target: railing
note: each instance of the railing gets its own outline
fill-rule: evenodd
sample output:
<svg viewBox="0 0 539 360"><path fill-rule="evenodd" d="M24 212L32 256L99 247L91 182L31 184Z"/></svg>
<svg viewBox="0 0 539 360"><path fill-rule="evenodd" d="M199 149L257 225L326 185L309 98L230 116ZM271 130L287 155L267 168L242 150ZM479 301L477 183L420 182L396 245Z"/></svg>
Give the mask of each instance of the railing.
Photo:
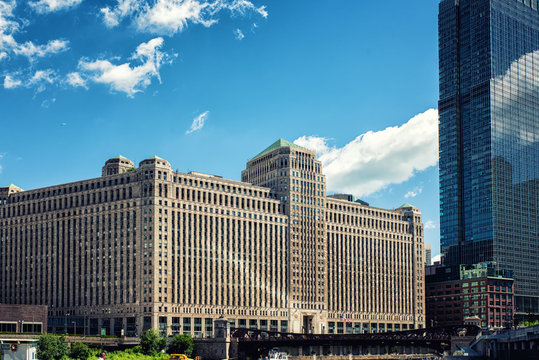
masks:
<svg viewBox="0 0 539 360"><path fill-rule="evenodd" d="M420 341L448 341L455 336L475 336L479 333L480 329L473 325L464 325L460 326L453 326L411 330L396 332L375 333L353 334L310 334L288 333L274 331L244 328L230 328L232 337L236 338L240 341L257 341L272 340L285 341L289 340L293 341L302 340L387 340L396 341L394 340Z"/></svg>

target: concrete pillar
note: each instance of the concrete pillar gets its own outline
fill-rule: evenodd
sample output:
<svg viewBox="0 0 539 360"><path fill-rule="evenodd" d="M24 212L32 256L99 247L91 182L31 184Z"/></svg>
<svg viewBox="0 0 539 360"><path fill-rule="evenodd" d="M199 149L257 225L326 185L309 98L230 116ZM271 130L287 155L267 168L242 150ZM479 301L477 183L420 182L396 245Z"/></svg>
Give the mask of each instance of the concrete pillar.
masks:
<svg viewBox="0 0 539 360"><path fill-rule="evenodd" d="M220 318L214 321L214 338L222 338L226 339L230 342L230 327L227 319L225 319L222 315Z"/></svg>
<svg viewBox="0 0 539 360"><path fill-rule="evenodd" d="M229 321L222 316L220 318L214 321L214 332L215 346L218 348L216 352L218 357L223 359L227 359L230 357L234 357L238 354L230 354L230 347L231 341L230 326Z"/></svg>

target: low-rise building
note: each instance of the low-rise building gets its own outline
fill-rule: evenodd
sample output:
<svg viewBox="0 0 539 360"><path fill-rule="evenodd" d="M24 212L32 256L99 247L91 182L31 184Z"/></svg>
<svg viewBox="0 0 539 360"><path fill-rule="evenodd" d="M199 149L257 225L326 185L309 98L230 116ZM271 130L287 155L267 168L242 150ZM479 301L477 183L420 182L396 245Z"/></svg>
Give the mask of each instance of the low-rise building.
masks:
<svg viewBox="0 0 539 360"><path fill-rule="evenodd" d="M511 325L514 319L514 292L513 281L509 272L497 269L495 264L487 263L474 264L476 265L445 266L437 265L433 266L427 271L426 282L426 314L428 326L444 326L464 324L466 318L477 316L481 321L481 328L503 328Z"/></svg>
<svg viewBox="0 0 539 360"><path fill-rule="evenodd" d="M47 305L29 305L7 304L0 304L0 333L41 333L46 331L47 327Z"/></svg>

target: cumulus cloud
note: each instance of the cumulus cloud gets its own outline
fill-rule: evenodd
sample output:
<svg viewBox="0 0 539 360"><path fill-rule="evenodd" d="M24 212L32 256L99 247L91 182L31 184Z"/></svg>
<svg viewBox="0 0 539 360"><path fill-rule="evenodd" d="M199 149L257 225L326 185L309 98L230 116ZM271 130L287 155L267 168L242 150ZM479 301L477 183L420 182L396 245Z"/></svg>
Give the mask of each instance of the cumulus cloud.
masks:
<svg viewBox="0 0 539 360"><path fill-rule="evenodd" d="M122 19L135 13L143 7L143 2L138 0L119 0L116 6L112 8L108 7L100 9L103 16L103 20L106 26L111 27L117 26Z"/></svg>
<svg viewBox="0 0 539 360"><path fill-rule="evenodd" d="M423 188L421 187L419 187L413 190L408 191L404 196L406 198L411 198L415 197L422 192Z"/></svg>
<svg viewBox="0 0 539 360"><path fill-rule="evenodd" d="M417 196L417 193L413 191L411 191L407 192L404 196L406 198L414 197Z"/></svg>
<svg viewBox="0 0 539 360"><path fill-rule="evenodd" d="M15 1L0 1L0 60L7 58L12 49L16 47L17 43L12 35L20 30L20 26L18 22L14 20L13 11L16 5Z"/></svg>
<svg viewBox="0 0 539 360"><path fill-rule="evenodd" d="M232 16L244 16L251 13L259 15L266 18L268 14L265 6L255 6L252 2L245 0L216 0L212 2L200 0L155 0L150 2L141 0L118 0L117 5L113 7L106 7L101 9L104 23L109 27L117 26L123 19L130 18L139 31L157 34L170 35L181 31L190 24L198 24L209 27L217 22L216 16L218 13L226 10L230 12Z"/></svg>
<svg viewBox="0 0 539 360"><path fill-rule="evenodd" d="M186 134L190 134L196 131L197 131L201 130L204 126L207 119L209 115L209 111L205 111L193 119L190 129L186 131Z"/></svg>
<svg viewBox="0 0 539 360"><path fill-rule="evenodd" d="M4 88L9 89L17 88L18 87L22 86L22 81L13 77L16 75L6 75L4 79Z"/></svg>
<svg viewBox="0 0 539 360"><path fill-rule="evenodd" d="M48 69L44 70L40 70L36 71L32 77L26 82L26 87L37 87L37 92L41 92L45 90L47 84L52 84L56 81L57 77L55 73L52 69Z"/></svg>
<svg viewBox="0 0 539 360"><path fill-rule="evenodd" d="M328 145L329 139L315 136L304 136L293 141L298 145L315 151L323 165L326 174L328 190L352 193L359 196L367 196L394 183L401 183L412 177L414 173L435 165L438 160L438 110L430 109L413 117L401 126L389 127L380 131L370 131L359 136L341 148Z"/></svg>
<svg viewBox="0 0 539 360"><path fill-rule="evenodd" d="M256 13L264 18L268 18L268 13L265 5L258 7L255 6L252 2L244 0L235 0L233 1L217 1L212 5L215 7L214 11L218 11L223 9L227 9L231 11L235 15L245 15L250 12Z"/></svg>
<svg viewBox="0 0 539 360"><path fill-rule="evenodd" d="M15 0L9 1L4 1L0 0L0 61L8 58L11 54L16 55L25 56L31 61L39 57L43 57L65 51L69 48L67 41L58 39L50 41L43 45L37 45L30 41L19 43L14 36L22 30L21 22L17 20L13 14L16 4Z"/></svg>
<svg viewBox="0 0 539 360"><path fill-rule="evenodd" d="M30 41L20 44L13 48L13 53L17 55L22 55L26 57L30 60L34 60L35 58L49 56L47 55L56 54L65 51L69 49L69 42L65 40L60 40L56 39L51 41L44 45L36 45Z"/></svg>
<svg viewBox="0 0 539 360"><path fill-rule="evenodd" d="M80 4L83 0L40 0L28 3L38 12L41 13L46 13L58 11L74 7Z"/></svg>
<svg viewBox="0 0 539 360"><path fill-rule="evenodd" d="M80 73L77 72L67 73L66 80L67 84L68 84L73 87L80 87L87 88L87 84L86 80L81 77Z"/></svg>
<svg viewBox="0 0 539 360"><path fill-rule="evenodd" d="M91 81L108 85L112 90L126 93L128 97L133 97L138 92L150 85L153 78L161 82L159 71L161 65L171 62L175 55L172 56L160 50L163 44L163 38L159 37L151 40L146 43L141 43L136 50L130 59L141 64L132 66L130 62L123 63L117 65L108 60L98 60L90 61L86 59L81 59L79 63L79 68L88 78ZM75 84L78 79L76 75L72 75L71 79ZM82 79L81 74L77 75Z"/></svg>
<svg viewBox="0 0 539 360"><path fill-rule="evenodd" d="M239 28L233 31L234 35L237 40L242 40L245 36L242 31Z"/></svg>
<svg viewBox="0 0 539 360"><path fill-rule="evenodd" d="M4 88L8 89L12 89L20 87L29 88L35 88L37 92L41 92L45 90L47 86L54 84L57 80L57 76L54 70L50 69L43 70L38 70L33 73L34 74L23 76L22 80L19 73L9 74L5 76L4 81Z"/></svg>
<svg viewBox="0 0 539 360"><path fill-rule="evenodd" d="M431 220L429 220L424 223L424 229L435 229L436 227L435 223Z"/></svg>

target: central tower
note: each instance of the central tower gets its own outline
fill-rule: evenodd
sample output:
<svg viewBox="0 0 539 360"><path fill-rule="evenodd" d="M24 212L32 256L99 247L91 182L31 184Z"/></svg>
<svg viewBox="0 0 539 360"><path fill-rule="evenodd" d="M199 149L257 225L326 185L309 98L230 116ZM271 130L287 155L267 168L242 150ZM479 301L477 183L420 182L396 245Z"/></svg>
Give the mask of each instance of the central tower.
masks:
<svg viewBox="0 0 539 360"><path fill-rule="evenodd" d="M242 174L242 181L270 188L274 196L281 201L282 212L290 217L288 234L290 264L289 269L290 276L288 285L290 290L291 332L318 333L325 333L324 325L328 321L321 315L327 313L327 268L325 212L325 178L322 172L322 166L315 153L283 139L279 139L248 162Z"/></svg>

